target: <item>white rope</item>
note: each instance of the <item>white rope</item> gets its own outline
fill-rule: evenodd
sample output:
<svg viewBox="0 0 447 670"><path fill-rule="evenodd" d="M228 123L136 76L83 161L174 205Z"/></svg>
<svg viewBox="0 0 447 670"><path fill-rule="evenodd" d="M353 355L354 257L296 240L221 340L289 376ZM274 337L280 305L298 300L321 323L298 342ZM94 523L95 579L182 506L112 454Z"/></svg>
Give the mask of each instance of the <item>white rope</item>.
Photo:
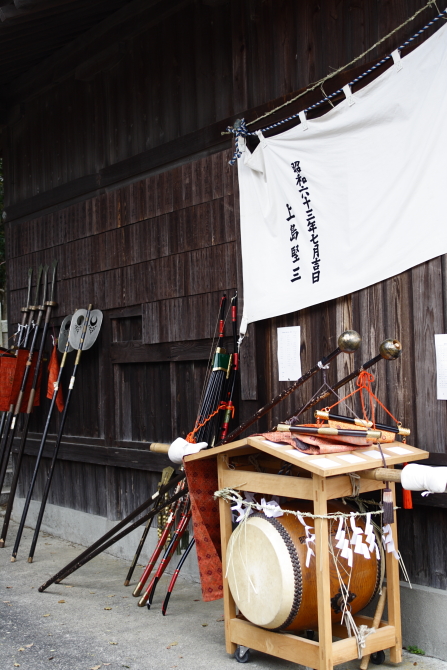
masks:
<svg viewBox="0 0 447 670"><path fill-rule="evenodd" d="M294 102L308 93L320 87L321 88L325 82L333 78L363 58L377 47L414 20L421 12L434 5L437 9L436 0L429 0L426 4L405 21L349 62L308 86L305 90L301 92L286 102L250 122L246 122L245 125L248 126L258 122L263 119L275 113L281 109ZM440 12L438 11L438 18L445 18L441 15L446 11ZM220 134L231 134L231 131L224 131ZM329 100L329 97L323 93L325 96L324 100ZM422 30L417 33L418 36ZM430 21L429 25L433 24ZM408 40L405 45L407 45Z"/></svg>
<svg viewBox="0 0 447 670"><path fill-rule="evenodd" d="M384 513L382 509L370 512L351 512L347 513L339 512L330 513L325 515L313 514L309 512L304 512L293 510L289 510L281 508L277 505L283 514L290 514L295 516L305 517L313 519L326 519L330 520L344 518L350 518L365 517L369 515L380 515ZM214 492L214 497L223 499L226 501L236 503L237 508L250 508L257 511L264 511L263 505L254 501L244 499L236 490L229 488L225 488ZM275 511L279 510L275 505ZM268 502L267 506L271 504Z"/></svg>

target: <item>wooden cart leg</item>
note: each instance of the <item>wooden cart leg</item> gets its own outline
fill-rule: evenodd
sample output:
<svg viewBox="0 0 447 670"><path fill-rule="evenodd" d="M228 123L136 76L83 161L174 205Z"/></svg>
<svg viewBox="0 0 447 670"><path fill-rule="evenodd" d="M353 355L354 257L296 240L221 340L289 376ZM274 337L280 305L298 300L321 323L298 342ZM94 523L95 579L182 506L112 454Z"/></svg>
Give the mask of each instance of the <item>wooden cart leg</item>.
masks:
<svg viewBox="0 0 447 670"><path fill-rule="evenodd" d="M227 547L232 531L232 515L230 506L224 499L219 499L219 508L220 520L221 538L223 581L224 605L225 634L226 648L227 653L233 654L236 650L237 645L230 640L230 620L236 617L236 608L234 600L231 594L226 576L226 559ZM219 489L223 488L221 473L227 467L225 455L217 455L218 465L218 473Z"/></svg>
<svg viewBox="0 0 447 670"><path fill-rule="evenodd" d="M399 571L399 565L392 553L386 553L386 571L388 598L388 622L395 627L396 635L396 645L390 648L390 660L394 663L400 663L402 659L402 644L401 621L400 594ZM391 526L396 550L398 549L397 526L397 521ZM395 483L390 483L389 485L393 493L393 503L395 506Z"/></svg>
<svg viewBox="0 0 447 670"><path fill-rule="evenodd" d="M332 657L332 633L330 589L328 534L328 519L315 519L315 549L318 613L319 649L319 670L332 670L333 666ZM314 514L327 515L327 500L325 490L325 479L315 474L313 474L313 483Z"/></svg>

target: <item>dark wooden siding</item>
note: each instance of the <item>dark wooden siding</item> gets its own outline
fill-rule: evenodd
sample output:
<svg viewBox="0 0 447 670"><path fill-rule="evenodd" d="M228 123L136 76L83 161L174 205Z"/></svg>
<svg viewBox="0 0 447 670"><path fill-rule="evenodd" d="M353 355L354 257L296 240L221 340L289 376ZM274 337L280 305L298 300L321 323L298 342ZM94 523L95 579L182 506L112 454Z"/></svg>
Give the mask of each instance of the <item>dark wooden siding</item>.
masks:
<svg viewBox="0 0 447 670"><path fill-rule="evenodd" d="M152 19L136 16L108 31L92 30L79 47L51 56L30 74L11 84L9 122L4 132L3 148L7 175L5 187L5 208L31 198L69 184L63 194L67 198L138 174L138 166L130 159L147 151L176 141L217 122L291 93L345 65L414 13L422 5L421 0L373 0L361 3L356 0L311 0L304 2L289 0L231 0L210 6L197 0L193 2L170 2L171 11L151 10ZM429 20L436 11L433 7L355 64L361 65L390 51ZM190 146L190 154L207 148L206 143L200 147ZM103 58L110 48L109 60Z"/></svg>
<svg viewBox="0 0 447 670"><path fill-rule="evenodd" d="M231 150L218 145L215 135L225 128L219 121L286 95L350 60L422 6L418 0L355 2L349 0L297 3L292 0L234 0L212 7L194 1L164 20L123 34L124 47L113 68L98 70L91 79L71 71L49 80L56 64L36 74L35 83L16 82L9 124L3 134L7 211L13 212L7 224L10 323L17 322L26 292L27 268L59 258L56 326L66 314L91 302L105 312L104 326L97 344L83 358L51 497L52 502L116 519L152 492L166 459L148 451L149 442L170 440L192 429L222 291L243 293L238 230L237 170L228 166ZM436 400L434 334L447 330L446 273L444 256L350 296L251 326L243 345L239 417L244 419L288 384L277 381L276 328L300 324L302 331L302 365L304 371L336 346L337 335L351 326L363 335L362 351L353 357L339 356L327 378L332 382L375 355L382 340L393 336L402 341L404 354L399 362L380 362L374 370L377 394L395 416L412 429L411 443L445 455L446 403ZM415 548L425 527L427 538L447 532L446 510L427 506L402 515L402 549L414 582L445 587L447 550L437 543L434 557L422 556ZM323 382L317 376L252 429L267 429L301 405ZM40 411L34 417L21 491L25 492L45 413ZM370 60L391 50L431 17L431 9L366 58ZM35 496L39 497L43 481L41 473ZM25 203L32 215L23 216ZM18 107L21 97L30 103Z"/></svg>

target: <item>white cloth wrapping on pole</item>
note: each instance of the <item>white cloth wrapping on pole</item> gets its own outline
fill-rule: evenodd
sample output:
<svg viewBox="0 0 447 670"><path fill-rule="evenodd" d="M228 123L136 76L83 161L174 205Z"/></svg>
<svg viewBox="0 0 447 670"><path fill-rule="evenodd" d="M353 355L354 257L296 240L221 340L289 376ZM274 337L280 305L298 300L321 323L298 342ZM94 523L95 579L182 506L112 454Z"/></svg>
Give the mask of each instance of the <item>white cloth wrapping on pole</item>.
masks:
<svg viewBox="0 0 447 670"><path fill-rule="evenodd" d="M435 467L425 466L418 464L408 464L402 469L401 482L403 488L412 491L423 491L429 493L444 493L447 489L447 467Z"/></svg>
<svg viewBox="0 0 447 670"><path fill-rule="evenodd" d="M271 138L260 136L260 143L252 154L241 139L239 145L243 153L238 162L241 209L241 230L244 294L244 311L241 326L242 334L250 322L291 312L359 290L447 252L447 210L446 206L447 158L447 26L443 26L430 38L368 85L352 95L346 88L347 98L323 116L300 124Z"/></svg>

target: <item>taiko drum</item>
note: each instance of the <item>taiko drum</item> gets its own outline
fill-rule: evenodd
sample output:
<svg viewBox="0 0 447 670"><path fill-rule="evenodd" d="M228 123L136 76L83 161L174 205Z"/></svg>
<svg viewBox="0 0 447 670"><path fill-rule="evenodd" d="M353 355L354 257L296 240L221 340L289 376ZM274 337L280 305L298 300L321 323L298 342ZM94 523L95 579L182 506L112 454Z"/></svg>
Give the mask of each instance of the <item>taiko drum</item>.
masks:
<svg viewBox="0 0 447 670"><path fill-rule="evenodd" d="M253 624L272 630L297 631L316 628L318 624L316 568L315 555L311 556L309 566L306 567L307 546L305 528L294 515L288 514L275 518L268 518L262 512L251 515L241 528L236 530L230 538L227 551L228 568L227 573L230 590L240 613ZM348 588L350 609L353 615L366 607L376 593L380 577L380 561L373 550L368 560L363 554L354 553L352 569L348 565L348 561L339 556L340 551L336 547L335 535L338 527L338 521L329 521L329 537L334 550L340 575ZM332 622L340 622L342 616L340 583L333 556L330 552L330 593ZM307 500L281 505L286 509L298 509L303 512L313 511L311 505ZM332 502L327 505L330 513L340 511L346 513L356 510L340 503ZM355 524L364 530L365 524L362 517L358 517ZM313 526L313 519L307 519L308 526Z"/></svg>

